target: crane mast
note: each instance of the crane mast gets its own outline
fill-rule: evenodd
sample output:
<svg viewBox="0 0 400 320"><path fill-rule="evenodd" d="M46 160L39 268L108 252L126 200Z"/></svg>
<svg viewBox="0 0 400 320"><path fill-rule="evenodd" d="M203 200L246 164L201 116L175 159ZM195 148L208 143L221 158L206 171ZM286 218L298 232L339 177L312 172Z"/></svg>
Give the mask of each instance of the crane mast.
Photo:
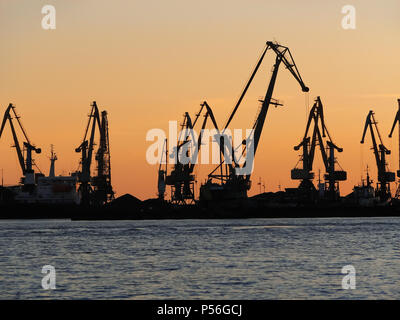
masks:
<svg viewBox="0 0 400 320"><path fill-rule="evenodd" d="M377 194L382 202L390 200L391 196L390 189L390 182L395 182L395 173L387 171L386 155L390 155L391 151L384 146L374 115L374 112L371 110L368 114L366 120L361 142L363 145L365 138L366 133L368 129L369 129L373 146L372 147L374 154L378 172ZM379 141L377 141L376 136L374 131L376 131Z"/></svg>

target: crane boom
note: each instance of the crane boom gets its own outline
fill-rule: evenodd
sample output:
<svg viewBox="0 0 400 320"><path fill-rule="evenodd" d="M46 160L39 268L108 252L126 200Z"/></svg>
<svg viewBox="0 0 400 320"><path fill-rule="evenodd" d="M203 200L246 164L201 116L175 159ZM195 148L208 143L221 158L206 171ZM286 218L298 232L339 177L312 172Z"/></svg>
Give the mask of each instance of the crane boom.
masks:
<svg viewBox="0 0 400 320"><path fill-rule="evenodd" d="M32 145L24 128L20 119L15 110L15 106L10 103L5 111L4 115L0 129L0 139L2 135L5 127L8 120L10 127L14 143L14 146L16 149L18 160L23 175L29 174L33 174L32 166L33 162L32 157L32 151L35 151L37 153L41 153L41 149L36 147ZM21 146L19 141L13 121L15 118L19 127L25 139ZM29 184L33 184L34 181L32 175L29 179L23 180ZM26 159L23 158L23 150L24 146L26 149Z"/></svg>
<svg viewBox="0 0 400 320"><path fill-rule="evenodd" d="M390 182L395 181L395 173L387 171L386 155L390 155L391 151L384 146L382 139L377 126L377 123L374 116L374 112L371 110L368 114L366 120L361 141L363 145L367 131L369 128L373 147L372 147L374 154L378 172L378 179L377 192L381 200L385 201L391 198L390 187ZM377 140L374 132L374 128L377 133L379 141Z"/></svg>
<svg viewBox="0 0 400 320"><path fill-rule="evenodd" d="M379 151L377 142L374 131L374 126L376 129L377 125L374 115L374 112L371 110L368 115L365 124L361 141L360 143L363 144L365 139L366 134L368 129L370 129L371 139L372 141L374 154L378 170L381 171L381 160L379 156ZM382 146L382 149L385 148L382 143L382 141L381 140L379 146Z"/></svg>
<svg viewBox="0 0 400 320"><path fill-rule="evenodd" d="M242 101L256 74L262 62L269 47L268 43L267 43L257 63L255 68L252 73L249 79L234 108L225 126L223 131L225 131L231 122Z"/></svg>
<svg viewBox="0 0 400 320"><path fill-rule="evenodd" d="M398 102L399 108L396 114L391 130L389 136L389 138L391 138L396 125L396 124L400 122L400 99L398 99Z"/></svg>
<svg viewBox="0 0 400 320"><path fill-rule="evenodd" d="M25 166L25 162L23 156L20 144L19 143L15 128L10 113L11 110L14 110L15 107L10 103L8 107L5 112L0 130L0 139L3 133L7 120L9 123L12 134L13 139L17 154L19 164L21 168L22 174L25 174L26 170Z"/></svg>
<svg viewBox="0 0 400 320"><path fill-rule="evenodd" d="M309 88L305 85L303 81L295 63L288 47L285 47L275 43L268 41L267 44L267 48L271 48L276 54L276 58L275 63L269 85L259 113L257 117L256 123L254 129L254 140L253 157L255 157L266 117L271 102L274 89L280 64L283 63L293 76L297 80L301 87L303 92L308 92ZM249 173L246 177L246 180L249 181L251 175ZM244 165L245 167L247 164L247 160Z"/></svg>
<svg viewBox="0 0 400 320"><path fill-rule="evenodd" d="M200 191L201 198L207 201L215 199L235 199L246 198L251 185L250 179L254 162L254 157L257 151L264 124L270 104L277 106L281 105L272 97L280 65L282 62L300 85L303 92L308 92L309 88L304 83L291 54L289 48L273 42L268 41L247 83L225 125L220 135L220 163L208 176L206 184L202 185ZM242 153L242 157L246 151L246 159L242 165L238 164L235 158L235 151L233 146L228 160L225 156L224 133L233 119L265 56L268 50L272 50L276 54L276 58L271 77L262 105L258 113L250 136L242 143L244 146ZM219 180L220 184L213 183L213 179ZM220 174L213 174L220 168ZM225 173L223 169L225 164Z"/></svg>

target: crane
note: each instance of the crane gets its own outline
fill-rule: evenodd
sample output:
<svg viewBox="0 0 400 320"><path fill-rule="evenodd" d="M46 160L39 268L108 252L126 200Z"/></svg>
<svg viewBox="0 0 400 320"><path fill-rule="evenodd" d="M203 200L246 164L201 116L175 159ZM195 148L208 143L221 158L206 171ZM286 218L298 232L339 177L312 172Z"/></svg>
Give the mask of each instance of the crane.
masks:
<svg viewBox="0 0 400 320"><path fill-rule="evenodd" d="M165 184L171 186L171 202L175 204L190 204L195 201L194 186L195 177L193 173L196 164L196 160L200 151L202 143L203 133L209 117L218 131L218 127L214 115L211 108L205 100L201 105L200 111L197 113L193 122L188 112L185 113L182 125L182 129L177 145L174 149L172 154L175 158L175 162L174 167L168 176L161 168L161 164L160 162L159 174L166 174ZM194 128L204 110L205 110L204 119L202 123L200 132L197 140L193 133ZM190 147L195 147L191 155L190 153ZM182 161L182 156L186 157L185 161Z"/></svg>
<svg viewBox="0 0 400 320"><path fill-rule="evenodd" d="M81 171L77 172L79 186L78 190L81 196L81 204L85 206L94 205L102 205L109 202L114 198L114 194L111 183L111 166L110 159L109 138L107 112L102 110L101 117L95 100L91 106L91 111L82 142L75 150L77 153L81 152ZM99 147L96 153L95 159L97 162L97 174L91 177L91 168L94 146L94 140L97 127L100 138ZM88 136L90 128L90 135Z"/></svg>
<svg viewBox="0 0 400 320"><path fill-rule="evenodd" d="M309 88L304 83L291 54L289 48L273 42L268 41L249 79L232 112L227 121L222 133L223 134L233 119L268 50L274 51L276 58L268 88L259 111L252 129L252 136L241 144L245 145L242 155L247 149L246 160L241 167L235 158L233 150L231 154L231 159L223 159L221 155L221 161L218 167L209 174L207 183L201 187L201 194L203 194L205 200L210 200L218 198L228 199L247 198L247 192L251 186L251 169L244 174L237 174L244 171L239 169L248 168L248 165L252 170L255 155L257 151L268 110L270 105L278 106L282 105L272 98L280 65L283 63L286 68L300 85L303 92L308 92ZM222 136L220 144L220 153L224 150L224 139ZM221 174L214 174L219 168ZM213 183L213 179L221 183ZM225 172L222 170L225 166Z"/></svg>
<svg viewBox="0 0 400 320"><path fill-rule="evenodd" d="M114 192L112 188L111 179L111 167L110 150L109 135L108 118L108 114L105 110L101 112L101 125L99 129L100 131L100 140L99 147L96 153L95 159L97 163L97 167L96 174L92 179L92 185L94 188L94 195L95 201L99 204L104 204L110 202L114 199Z"/></svg>
<svg viewBox="0 0 400 320"><path fill-rule="evenodd" d="M319 147L326 172L325 177L328 200L336 200L340 197L338 181L345 181L347 178L347 173L342 170L340 171L335 169L335 165L337 162L335 155L335 150L341 153L343 149L334 144L330 134L326 126L321 98L318 96L315 101L314 105L310 111L304 136L301 142L293 149L297 151L302 147L302 156L300 160L303 167L300 169L296 168L291 171L291 178L294 180L302 180L298 189L304 193L309 200L315 200L316 194L316 190L312 181L314 178L314 173L312 171L316 145L319 145ZM312 137L309 136L310 127L312 122L314 123L314 128L312 131ZM325 143L323 138L327 137L329 138Z"/></svg>
<svg viewBox="0 0 400 320"><path fill-rule="evenodd" d="M384 146L380 133L378 129L377 123L375 119L374 112L371 110L368 114L366 120L361 142L363 145L365 138L366 133L369 128L373 146L372 147L374 154L376 162L378 173L378 181L376 190L379 197L382 202L388 201L391 197L390 188L390 182L395 182L395 173L387 170L386 155L390 155L391 151ZM376 131L379 141L377 141L376 136L374 131Z"/></svg>
<svg viewBox="0 0 400 320"><path fill-rule="evenodd" d="M24 176L22 180L23 184L26 189L30 189L34 188L35 182L35 174L33 169L34 161L32 157L32 152L39 154L41 153L41 149L36 147L31 143L25 130L20 119L15 110L15 106L10 103L7 108L4 114L3 120L0 129L0 139L8 120L12 134L13 139L16 150L19 163L23 176ZM17 124L22 132L25 139L22 144L22 147L20 144L13 121L14 118L17 122ZM23 151L26 150L26 158L24 159Z"/></svg>
<svg viewBox="0 0 400 320"><path fill-rule="evenodd" d="M394 130L397 123L399 123L399 170L397 170L397 177L399 177L400 178L400 99L398 99L398 110L395 117L392 128L389 135L389 138L391 138ZM396 200L400 198L400 179L399 180L395 196Z"/></svg>

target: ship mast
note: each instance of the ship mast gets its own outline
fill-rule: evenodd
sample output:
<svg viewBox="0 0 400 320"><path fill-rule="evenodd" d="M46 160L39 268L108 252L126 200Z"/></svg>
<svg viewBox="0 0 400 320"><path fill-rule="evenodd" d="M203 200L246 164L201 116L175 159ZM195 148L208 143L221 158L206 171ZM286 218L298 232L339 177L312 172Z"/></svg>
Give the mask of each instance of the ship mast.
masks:
<svg viewBox="0 0 400 320"><path fill-rule="evenodd" d="M55 145L51 144L51 155L50 160L51 162L49 174L49 177L55 177L55 161L58 159L55 153L54 152L54 146Z"/></svg>

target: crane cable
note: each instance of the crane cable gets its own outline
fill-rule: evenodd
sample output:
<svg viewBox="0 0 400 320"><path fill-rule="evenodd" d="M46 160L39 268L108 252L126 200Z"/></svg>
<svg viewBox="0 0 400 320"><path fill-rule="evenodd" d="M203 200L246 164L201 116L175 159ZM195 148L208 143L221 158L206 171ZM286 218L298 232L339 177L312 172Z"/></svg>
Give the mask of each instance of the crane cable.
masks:
<svg viewBox="0 0 400 320"><path fill-rule="evenodd" d="M242 101L258 70L260 66L269 47L269 45L265 45L261 54L254 68L250 77L246 83L238 100L235 106L232 111L230 116L223 129L222 133L224 133L227 128L231 122Z"/></svg>

